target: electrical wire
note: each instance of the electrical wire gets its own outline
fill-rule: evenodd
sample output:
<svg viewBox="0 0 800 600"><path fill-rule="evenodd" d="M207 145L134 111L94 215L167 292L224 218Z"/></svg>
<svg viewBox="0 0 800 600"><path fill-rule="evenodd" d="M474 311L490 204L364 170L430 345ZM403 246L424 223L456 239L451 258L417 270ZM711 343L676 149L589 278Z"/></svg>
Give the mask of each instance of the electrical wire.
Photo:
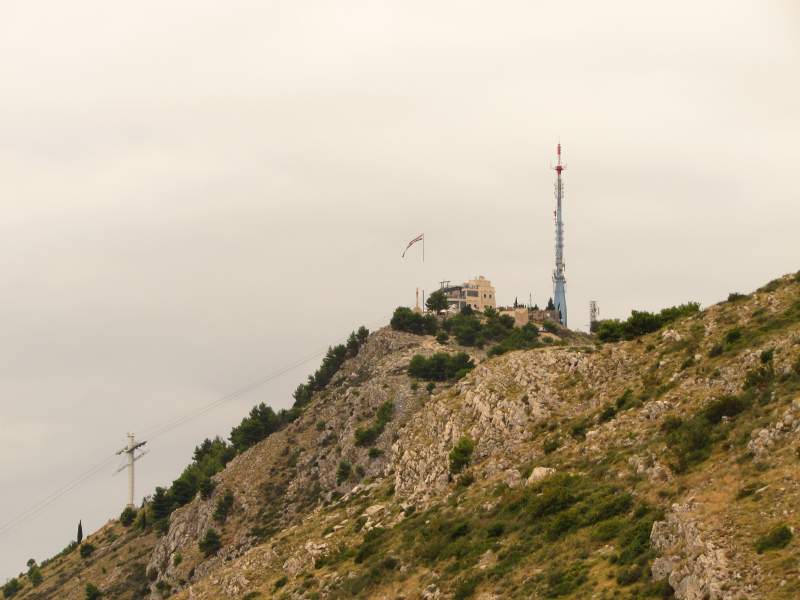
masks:
<svg viewBox="0 0 800 600"><path fill-rule="evenodd" d="M170 421L163 425L150 427L144 431L142 437L151 441L207 413L220 405L243 396L265 385L271 381L326 353L329 347L311 354L265 376L251 382L236 390ZM0 525L0 537L19 525L35 516L103 470L116 459L118 453L114 453L95 465L33 505L24 510L8 521ZM369 326L374 327L386 322L385 318L374 322ZM336 344L346 340L348 336L338 339Z"/></svg>

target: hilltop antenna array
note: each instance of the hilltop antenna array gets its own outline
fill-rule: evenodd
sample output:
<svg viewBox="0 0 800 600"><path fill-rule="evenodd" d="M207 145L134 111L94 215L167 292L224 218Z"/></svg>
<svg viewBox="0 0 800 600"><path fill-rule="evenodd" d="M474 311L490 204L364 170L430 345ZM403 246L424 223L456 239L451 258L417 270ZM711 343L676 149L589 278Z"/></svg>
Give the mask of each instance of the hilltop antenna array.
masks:
<svg viewBox="0 0 800 600"><path fill-rule="evenodd" d="M561 146L560 142L557 146L557 165L554 169L557 173L557 179L555 186L556 209L554 212L556 236L555 253L555 268L553 272L554 298L555 307L559 311L561 324L567 328L567 309L565 293L566 278L563 252L564 248L564 232L562 210L563 192L562 171L567 167L561 163Z"/></svg>
<svg viewBox="0 0 800 600"><path fill-rule="evenodd" d="M115 474L120 472L125 469L128 469L128 484L129 489L127 506L131 508L135 508L134 499L134 463L149 451L144 451L136 456L135 451L145 445L147 441L136 442L134 433L127 433L128 441L127 446L119 450L116 455L128 454L128 462L117 470Z"/></svg>

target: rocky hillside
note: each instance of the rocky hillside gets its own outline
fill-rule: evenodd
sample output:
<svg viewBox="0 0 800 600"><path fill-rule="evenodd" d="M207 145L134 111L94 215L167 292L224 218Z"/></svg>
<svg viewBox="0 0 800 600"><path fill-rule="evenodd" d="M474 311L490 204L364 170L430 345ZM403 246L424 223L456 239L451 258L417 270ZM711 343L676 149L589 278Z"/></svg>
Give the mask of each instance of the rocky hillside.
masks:
<svg viewBox="0 0 800 600"><path fill-rule="evenodd" d="M304 599L368 598L403 599L609 598L752 599L800 597L800 555L795 533L800 517L800 274L780 278L748 296L738 296L632 341L604 344L572 335L566 343L487 358L484 352L384 328L374 334L291 424L235 458L215 478L214 492L174 511L164 534L114 521L87 539L96 549L89 557L70 552L42 568L43 582L35 589L24 576L18 599L83 599L89 582L110 598L243 599L269 598ZM436 383L432 390L406 374L413 355L468 351L478 366L457 382Z"/></svg>

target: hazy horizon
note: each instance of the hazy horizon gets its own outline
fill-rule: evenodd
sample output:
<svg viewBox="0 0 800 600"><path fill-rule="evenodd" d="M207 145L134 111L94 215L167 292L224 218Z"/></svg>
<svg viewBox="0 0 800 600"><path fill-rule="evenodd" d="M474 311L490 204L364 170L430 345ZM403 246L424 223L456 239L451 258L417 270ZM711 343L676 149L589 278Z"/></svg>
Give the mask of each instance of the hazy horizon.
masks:
<svg viewBox="0 0 800 600"><path fill-rule="evenodd" d="M0 464L5 492L0 497L0 527L124 445L127 430L141 435L335 343L360 325L385 325L396 305L414 305L414 291L483 274L493 282L502 305L529 298L542 306L552 293L555 146L564 147L567 299L571 328L587 329L589 300L598 301L602 318L626 317L631 309L655 309L692 300L709 306L733 291L746 292L800 267L800 182L796 176L800 127L800 5L789 0L727 2L682 0L658 7L642 2L456 3L193 2L117 4L88 0L66 3L6 1L0 8L0 82L0 208L3 343L0 352ZM0 581L24 570L28 557L43 561L72 540L79 518L87 535L121 512L128 485L113 463L41 513L0 536ZM203 437L224 436L257 402L288 408L292 391L319 363L314 359L154 440L137 468L137 500L176 478ZM416 248L400 259L407 241L425 232L425 263Z"/></svg>

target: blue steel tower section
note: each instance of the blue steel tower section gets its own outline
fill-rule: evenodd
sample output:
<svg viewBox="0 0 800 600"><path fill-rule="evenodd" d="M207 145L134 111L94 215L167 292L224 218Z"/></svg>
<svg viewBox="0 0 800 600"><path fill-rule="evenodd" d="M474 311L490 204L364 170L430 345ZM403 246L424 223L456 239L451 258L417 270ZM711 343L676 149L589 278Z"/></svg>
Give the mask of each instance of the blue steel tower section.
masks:
<svg viewBox="0 0 800 600"><path fill-rule="evenodd" d="M556 238L555 249L555 268L553 272L554 302L556 309L560 311L561 324L567 328L567 309L565 289L566 282L564 258L563 254L564 246L564 230L562 210L563 194L562 172L565 168L561 162L561 147L560 142L557 147L557 154L558 160L555 169L557 173L557 180L555 186L556 209L554 213Z"/></svg>

